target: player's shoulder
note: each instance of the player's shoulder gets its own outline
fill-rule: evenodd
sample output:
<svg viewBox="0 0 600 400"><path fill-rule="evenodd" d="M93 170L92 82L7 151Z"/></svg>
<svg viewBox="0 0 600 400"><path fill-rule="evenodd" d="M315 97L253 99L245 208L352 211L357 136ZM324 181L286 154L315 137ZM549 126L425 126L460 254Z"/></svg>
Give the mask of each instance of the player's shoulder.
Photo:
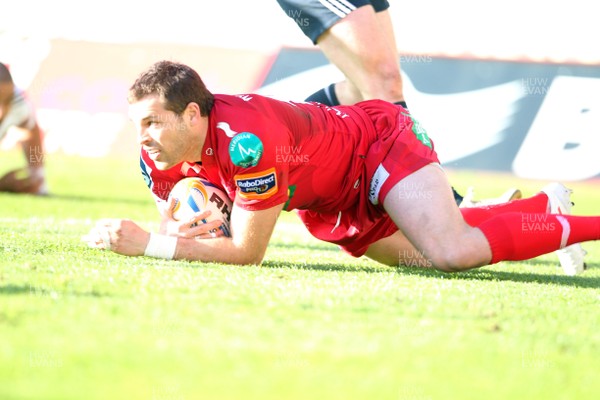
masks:
<svg viewBox="0 0 600 400"><path fill-rule="evenodd" d="M237 133L249 130L267 130L276 125L281 123L282 113L278 113L274 112L274 108L280 101L255 94L240 94L236 95L215 95L215 103L210 117L212 126L218 130L224 131L226 138L233 138Z"/></svg>
<svg viewBox="0 0 600 400"><path fill-rule="evenodd" d="M242 93L233 95L227 94L214 94L215 102L215 106L217 109L231 107L240 108L250 110L262 105L282 102L279 100L262 95L253 93Z"/></svg>
<svg viewBox="0 0 600 400"><path fill-rule="evenodd" d="M11 104L13 107L22 105L28 103L28 101L25 91L15 86L13 92L12 101L11 99Z"/></svg>

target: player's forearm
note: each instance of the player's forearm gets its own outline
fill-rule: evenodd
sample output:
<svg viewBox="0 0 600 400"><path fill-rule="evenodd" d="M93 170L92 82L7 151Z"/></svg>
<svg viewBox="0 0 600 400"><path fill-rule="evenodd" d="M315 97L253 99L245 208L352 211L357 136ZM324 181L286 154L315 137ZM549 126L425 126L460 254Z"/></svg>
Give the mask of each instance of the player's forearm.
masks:
<svg viewBox="0 0 600 400"><path fill-rule="evenodd" d="M223 237L219 238L198 240L185 238L178 238L175 252L174 259L183 260L221 263L243 265L256 265L262 262L266 249L261 246L252 246L251 248L238 245L230 238Z"/></svg>
<svg viewBox="0 0 600 400"><path fill-rule="evenodd" d="M111 250L119 254L130 256L148 256L158 258L246 265L260 264L264 256L268 241L251 235L237 238L220 237L209 239L195 239L171 236L148 232L131 220L117 219L107 219L99 221L84 239L92 247Z"/></svg>
<svg viewBox="0 0 600 400"><path fill-rule="evenodd" d="M37 123L32 129L26 129L27 132L26 137L22 144L23 151L28 164L29 168L33 170L37 170L43 167L44 163L44 155L42 137L42 133Z"/></svg>

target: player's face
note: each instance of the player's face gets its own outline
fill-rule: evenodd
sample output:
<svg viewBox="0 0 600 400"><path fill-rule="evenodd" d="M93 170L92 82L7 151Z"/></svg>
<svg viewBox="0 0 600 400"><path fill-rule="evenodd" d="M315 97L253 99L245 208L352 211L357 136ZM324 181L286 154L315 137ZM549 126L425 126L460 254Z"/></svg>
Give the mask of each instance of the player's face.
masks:
<svg viewBox="0 0 600 400"><path fill-rule="evenodd" d="M199 133L193 130L187 118L186 111L181 115L165 109L158 96L148 96L137 102L129 105L129 115L135 126L140 144L154 162L157 168L161 170L166 170L184 161L201 161L197 153L201 153L202 143Z"/></svg>
<svg viewBox="0 0 600 400"><path fill-rule="evenodd" d="M13 96L14 88L14 84L9 82L2 82L0 85L0 122L8 112Z"/></svg>

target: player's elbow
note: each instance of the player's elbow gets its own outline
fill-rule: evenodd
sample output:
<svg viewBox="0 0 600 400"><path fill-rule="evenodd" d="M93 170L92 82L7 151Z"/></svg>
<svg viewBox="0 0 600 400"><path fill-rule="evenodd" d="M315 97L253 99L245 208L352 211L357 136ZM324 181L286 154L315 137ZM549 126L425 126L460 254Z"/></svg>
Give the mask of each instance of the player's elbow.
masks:
<svg viewBox="0 0 600 400"><path fill-rule="evenodd" d="M234 264L236 264L242 266L251 266L260 265L262 262L264 258L264 253L262 254L255 254L249 253L251 254L246 254L242 256L235 260Z"/></svg>
<svg viewBox="0 0 600 400"><path fill-rule="evenodd" d="M232 262L233 263L241 266L245 266L260 265L264 258L266 252L266 248L250 247L252 248L241 248L236 251L232 254L234 256Z"/></svg>

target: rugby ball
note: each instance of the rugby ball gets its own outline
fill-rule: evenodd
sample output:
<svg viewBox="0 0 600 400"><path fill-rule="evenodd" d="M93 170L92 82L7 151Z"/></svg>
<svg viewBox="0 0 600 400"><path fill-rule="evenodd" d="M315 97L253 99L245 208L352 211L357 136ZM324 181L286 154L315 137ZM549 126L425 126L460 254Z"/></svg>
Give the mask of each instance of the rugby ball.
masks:
<svg viewBox="0 0 600 400"><path fill-rule="evenodd" d="M211 215L207 218L202 220L201 224L215 220L223 221L220 227L226 237L230 237L230 217L232 206L232 202L223 191L208 181L195 177L185 178L176 183L169 195L169 201L172 197L175 201L172 210L172 218L178 221L184 220L192 217L195 213L207 210L211 210Z"/></svg>

